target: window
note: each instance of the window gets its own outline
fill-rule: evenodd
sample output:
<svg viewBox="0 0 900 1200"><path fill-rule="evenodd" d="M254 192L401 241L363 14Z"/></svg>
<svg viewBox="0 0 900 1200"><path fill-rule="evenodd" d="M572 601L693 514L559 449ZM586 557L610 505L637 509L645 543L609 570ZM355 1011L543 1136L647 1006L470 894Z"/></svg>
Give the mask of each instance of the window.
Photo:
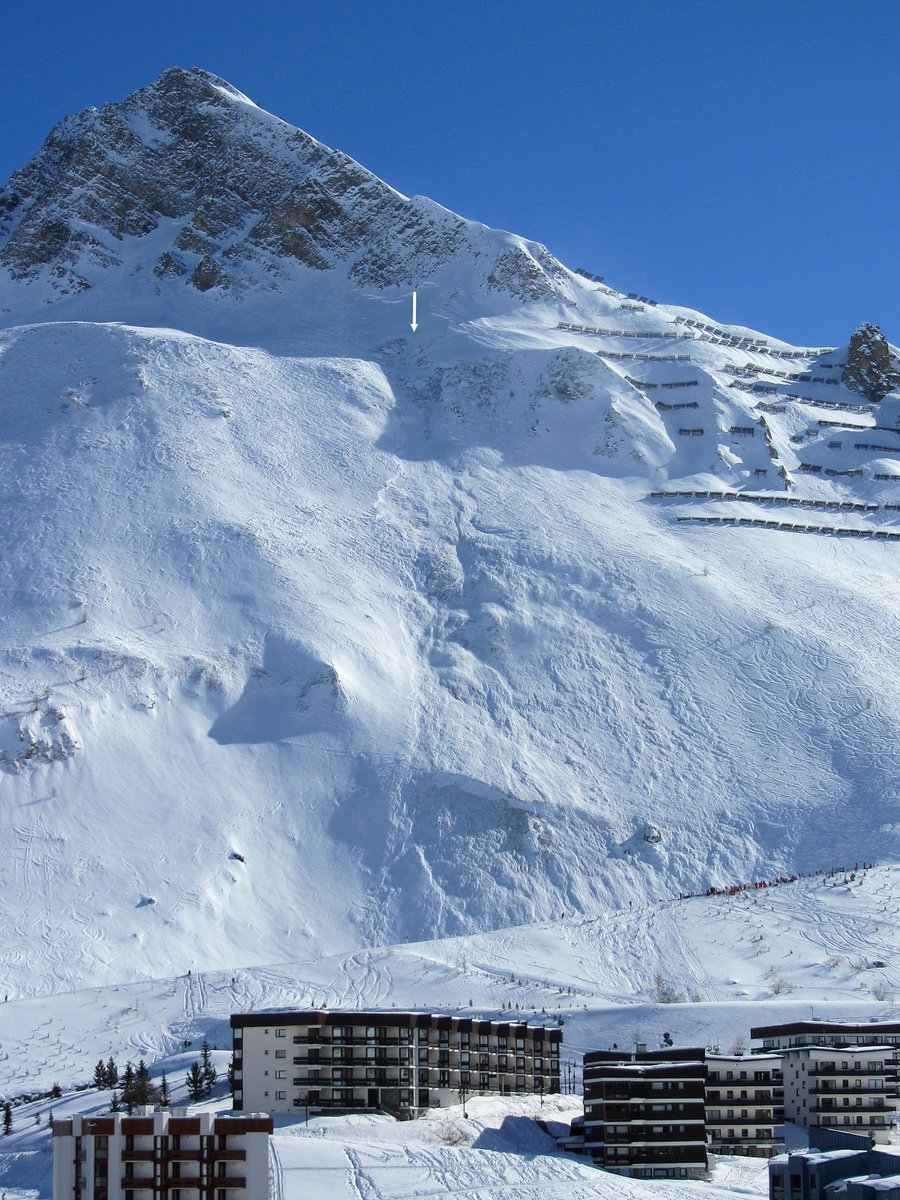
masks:
<svg viewBox="0 0 900 1200"><path fill-rule="evenodd" d="M275 1033L276 1038L282 1038L286 1037L286 1028L276 1028Z"/></svg>
<svg viewBox="0 0 900 1200"><path fill-rule="evenodd" d="M275 1052L275 1058L286 1058L286 1049L277 1049Z"/></svg>
<svg viewBox="0 0 900 1200"><path fill-rule="evenodd" d="M275 1096L275 1100L282 1100L282 1101L286 1099L286 1091L276 1091Z"/></svg>
<svg viewBox="0 0 900 1200"><path fill-rule="evenodd" d="M275 1079L282 1079L286 1078L286 1071L283 1069L279 1070L276 1070L275 1075Z"/></svg>

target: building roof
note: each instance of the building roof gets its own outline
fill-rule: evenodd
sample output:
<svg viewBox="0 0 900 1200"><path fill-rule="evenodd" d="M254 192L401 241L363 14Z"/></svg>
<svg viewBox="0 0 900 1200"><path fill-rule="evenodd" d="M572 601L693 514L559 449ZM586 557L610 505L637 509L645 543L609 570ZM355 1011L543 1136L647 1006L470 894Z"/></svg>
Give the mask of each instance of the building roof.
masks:
<svg viewBox="0 0 900 1200"><path fill-rule="evenodd" d="M856 1054L865 1054L878 1053L883 1056L886 1049L885 1043L876 1043L869 1045L861 1045L839 1046L816 1044L786 1047L779 1051L780 1056L799 1053L822 1052L834 1056L836 1051L849 1052Z"/></svg>
<svg viewBox="0 0 900 1200"><path fill-rule="evenodd" d="M750 1036L752 1040L782 1036L822 1033L833 1034L865 1034L880 1033L900 1036L900 1022L843 1022L819 1020L808 1020L768 1026L751 1027Z"/></svg>
<svg viewBox="0 0 900 1200"><path fill-rule="evenodd" d="M356 1025L457 1030L461 1032L492 1033L501 1036L528 1036L560 1043L563 1039L562 1029L555 1025L531 1024L525 1021L495 1021L484 1019L423 1012L399 1011L392 1009L382 1011L364 1010L277 1010L232 1014L230 1020L231 1029L271 1026L279 1023L329 1026Z"/></svg>
<svg viewBox="0 0 900 1200"><path fill-rule="evenodd" d="M706 1054L704 1048L678 1048L673 1047L652 1051L635 1051L603 1050L587 1051L584 1056L585 1067L591 1064L607 1064L638 1065L701 1063L705 1062Z"/></svg>

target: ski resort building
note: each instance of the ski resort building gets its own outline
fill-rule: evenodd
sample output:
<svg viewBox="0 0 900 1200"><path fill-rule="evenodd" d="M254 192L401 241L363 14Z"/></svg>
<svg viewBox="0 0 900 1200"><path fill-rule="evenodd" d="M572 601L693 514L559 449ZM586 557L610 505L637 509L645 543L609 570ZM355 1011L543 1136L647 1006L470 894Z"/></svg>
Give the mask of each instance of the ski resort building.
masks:
<svg viewBox="0 0 900 1200"><path fill-rule="evenodd" d="M845 1136L842 1140L847 1144L792 1152L771 1159L768 1166L770 1200L900 1200L900 1154L894 1151L874 1149L869 1138Z"/></svg>
<svg viewBox="0 0 900 1200"><path fill-rule="evenodd" d="M900 1022L868 1022L850 1023L814 1020L751 1028L750 1034L754 1054L806 1046L825 1046L842 1047L882 1045L900 1049Z"/></svg>
<svg viewBox="0 0 900 1200"><path fill-rule="evenodd" d="M312 1010L232 1015L235 1080L234 1108L286 1113L316 1109L381 1109L407 1116L430 1107L444 1107L478 1094L540 1094L560 1091L560 1028L409 1012L368 1012Z"/></svg>
<svg viewBox="0 0 900 1200"><path fill-rule="evenodd" d="M808 1130L812 1139L818 1127L845 1129L849 1132L868 1134L878 1142L887 1142L891 1120L897 1108L897 1066L891 1050L884 1046L852 1047L804 1046L782 1052L786 1118Z"/></svg>
<svg viewBox="0 0 900 1200"><path fill-rule="evenodd" d="M841 1023L811 1020L750 1029L752 1042L760 1044L764 1054L778 1048L783 1060L785 1117L812 1132L818 1128L835 1128L850 1132L870 1135L878 1142L888 1142L888 1133L898 1107L898 1053L900 1049L900 1023L888 1022ZM755 1048L753 1058L760 1057Z"/></svg>
<svg viewBox="0 0 900 1200"><path fill-rule="evenodd" d="M703 1176L708 1167L705 1113L706 1061L703 1049L672 1049L647 1052L592 1051L584 1055L584 1151L608 1171L637 1178L679 1178Z"/></svg>
<svg viewBox="0 0 900 1200"><path fill-rule="evenodd" d="M53 1200L152 1200L255 1200L269 1194L268 1140L274 1125L269 1115L224 1116L178 1109L154 1112L149 1105L131 1116L116 1113L94 1118L82 1114L53 1122Z"/></svg>
<svg viewBox="0 0 900 1200"><path fill-rule="evenodd" d="M701 1048L671 1049L649 1052L639 1048L634 1054L611 1051L588 1052L584 1061L585 1114L573 1122L570 1136L560 1141L562 1148L588 1154L608 1170L637 1177L681 1177L703 1174L707 1165L707 1151L769 1158L779 1150L784 1118L781 1055L751 1056L709 1054Z"/></svg>
<svg viewBox="0 0 900 1200"><path fill-rule="evenodd" d="M708 1146L714 1152L770 1158L779 1149L782 1140L779 1134L785 1118L782 1062L780 1054L750 1055L744 1056L707 1053L706 1058L706 1123Z"/></svg>

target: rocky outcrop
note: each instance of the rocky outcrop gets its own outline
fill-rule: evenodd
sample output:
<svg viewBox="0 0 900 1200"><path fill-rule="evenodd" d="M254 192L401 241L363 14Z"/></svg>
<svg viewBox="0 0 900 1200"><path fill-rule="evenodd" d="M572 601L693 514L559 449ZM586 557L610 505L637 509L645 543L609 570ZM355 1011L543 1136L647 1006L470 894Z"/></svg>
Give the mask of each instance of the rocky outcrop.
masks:
<svg viewBox="0 0 900 1200"><path fill-rule="evenodd" d="M847 387L874 402L878 402L900 383L900 374L893 366L889 344L876 324L864 323L853 334L849 343L847 364L842 373L842 381Z"/></svg>

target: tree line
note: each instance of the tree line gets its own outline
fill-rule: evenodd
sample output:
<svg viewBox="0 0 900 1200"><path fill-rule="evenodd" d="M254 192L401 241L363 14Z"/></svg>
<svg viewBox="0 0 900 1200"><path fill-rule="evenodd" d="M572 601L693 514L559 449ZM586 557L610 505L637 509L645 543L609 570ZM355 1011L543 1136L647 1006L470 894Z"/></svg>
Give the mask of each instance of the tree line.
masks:
<svg viewBox="0 0 900 1200"><path fill-rule="evenodd" d="M108 1060L100 1059L94 1069L92 1083L95 1088L102 1090L113 1090L110 1106L111 1111L116 1112L124 1110L130 1115L136 1106L151 1104L166 1108L170 1103L170 1094L166 1074L162 1074L158 1083L152 1080L145 1060L141 1059L136 1067L129 1061L121 1071L111 1055ZM192 1063L185 1080L189 1099L195 1102L209 1097L218 1080L218 1073L211 1060L211 1048L205 1040L201 1049L201 1058Z"/></svg>

